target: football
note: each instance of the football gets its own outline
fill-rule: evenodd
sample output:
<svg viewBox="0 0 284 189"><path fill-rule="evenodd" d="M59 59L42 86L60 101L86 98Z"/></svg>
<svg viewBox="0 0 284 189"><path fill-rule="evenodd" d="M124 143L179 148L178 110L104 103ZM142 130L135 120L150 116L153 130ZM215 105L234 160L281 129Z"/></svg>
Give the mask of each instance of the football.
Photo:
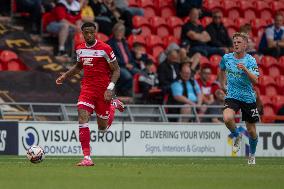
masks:
<svg viewBox="0 0 284 189"><path fill-rule="evenodd" d="M33 163L39 163L43 161L45 157L45 153L43 149L44 148L39 147L41 146L34 146L36 145L32 146L27 150L27 158Z"/></svg>

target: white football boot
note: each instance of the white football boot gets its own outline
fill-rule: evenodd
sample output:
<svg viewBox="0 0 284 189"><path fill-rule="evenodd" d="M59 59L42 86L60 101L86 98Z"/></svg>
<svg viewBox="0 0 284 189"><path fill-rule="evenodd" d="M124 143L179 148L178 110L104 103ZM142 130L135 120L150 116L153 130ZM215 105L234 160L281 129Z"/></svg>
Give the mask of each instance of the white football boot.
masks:
<svg viewBox="0 0 284 189"><path fill-rule="evenodd" d="M242 134L240 132L238 137L236 137L236 138L233 145L232 149L234 153L236 153L240 150L242 138Z"/></svg>

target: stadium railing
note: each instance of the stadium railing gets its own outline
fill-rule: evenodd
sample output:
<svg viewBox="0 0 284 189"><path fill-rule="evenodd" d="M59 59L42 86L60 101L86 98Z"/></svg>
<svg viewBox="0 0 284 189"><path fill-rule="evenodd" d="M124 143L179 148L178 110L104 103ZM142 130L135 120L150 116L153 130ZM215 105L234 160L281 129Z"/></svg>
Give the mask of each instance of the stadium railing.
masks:
<svg viewBox="0 0 284 189"><path fill-rule="evenodd" d="M7 120L16 120L39 121L75 121L78 119L77 108L76 104L45 103L32 103L26 102L22 103L12 102L5 102L0 104L0 119ZM197 109L202 106L194 106L172 105L157 105L131 104L126 106L126 110L122 113L117 111L116 114L116 121L137 122L169 122L169 119L174 119L187 118L192 119L196 122L200 122L204 118L221 118L223 114L199 114ZM182 108L184 107L188 107L192 108L192 113L190 114L169 113L169 110L173 108ZM207 106L207 108L223 108L223 106ZM92 120L96 120L96 117L92 115ZM241 117L241 115L237 115L237 119Z"/></svg>

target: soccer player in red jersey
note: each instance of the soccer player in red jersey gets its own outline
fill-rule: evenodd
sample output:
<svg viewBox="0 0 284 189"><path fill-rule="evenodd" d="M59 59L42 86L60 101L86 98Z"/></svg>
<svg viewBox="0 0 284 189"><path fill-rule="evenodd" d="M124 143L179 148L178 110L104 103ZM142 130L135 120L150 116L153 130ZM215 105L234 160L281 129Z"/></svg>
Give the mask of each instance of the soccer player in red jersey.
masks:
<svg viewBox="0 0 284 189"><path fill-rule="evenodd" d="M84 159L76 165L81 166L93 166L94 164L90 157L90 132L88 123L91 115L94 111L96 112L98 127L99 131L105 131L110 127L114 117L115 110L124 111L124 105L117 99L112 99L113 91L115 84L119 78L120 74L120 69L114 53L109 45L99 40L95 39L96 26L92 23L84 23L81 28L85 41L84 43L79 44L76 48L77 62L72 68L56 79L56 84L60 85L65 80L79 73L83 68L84 73L81 85L81 92L77 103L79 124L79 138L84 156Z"/></svg>

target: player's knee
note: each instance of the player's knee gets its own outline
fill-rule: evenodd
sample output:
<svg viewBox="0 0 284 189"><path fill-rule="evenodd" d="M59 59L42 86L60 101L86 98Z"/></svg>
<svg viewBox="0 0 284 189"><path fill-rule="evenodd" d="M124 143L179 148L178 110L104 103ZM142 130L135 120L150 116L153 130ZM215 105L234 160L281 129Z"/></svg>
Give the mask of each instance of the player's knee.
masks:
<svg viewBox="0 0 284 189"><path fill-rule="evenodd" d="M61 30L68 30L69 28L69 24L65 22L62 22L61 25Z"/></svg>
<svg viewBox="0 0 284 189"><path fill-rule="evenodd" d="M99 131L101 132L105 132L107 130L107 126L103 125L100 125L98 128Z"/></svg>
<svg viewBox="0 0 284 189"><path fill-rule="evenodd" d="M83 124L88 122L88 118L87 118L83 116L79 116L78 120L79 122L79 124Z"/></svg>
<svg viewBox="0 0 284 189"><path fill-rule="evenodd" d="M223 120L224 118L224 123L226 124L230 124L231 123L235 120L234 119L233 115L225 114Z"/></svg>

